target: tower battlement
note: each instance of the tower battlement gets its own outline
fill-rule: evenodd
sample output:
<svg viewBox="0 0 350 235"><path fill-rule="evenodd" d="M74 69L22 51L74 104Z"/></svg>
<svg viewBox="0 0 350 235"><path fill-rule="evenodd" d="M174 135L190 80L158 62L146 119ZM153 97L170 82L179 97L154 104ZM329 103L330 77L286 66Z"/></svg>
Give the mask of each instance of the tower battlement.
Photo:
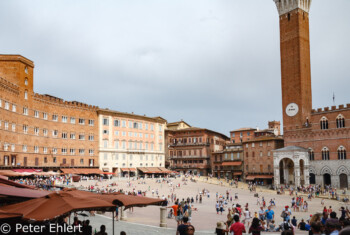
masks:
<svg viewBox="0 0 350 235"><path fill-rule="evenodd" d="M308 13L309 13L310 8L312 0L274 0L274 2L275 2L280 16L299 8Z"/></svg>

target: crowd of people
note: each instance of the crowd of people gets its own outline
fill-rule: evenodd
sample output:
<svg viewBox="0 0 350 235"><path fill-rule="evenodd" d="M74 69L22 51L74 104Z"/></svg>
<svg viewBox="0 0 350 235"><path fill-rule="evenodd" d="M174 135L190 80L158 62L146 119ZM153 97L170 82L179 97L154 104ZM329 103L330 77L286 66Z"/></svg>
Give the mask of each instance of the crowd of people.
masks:
<svg viewBox="0 0 350 235"><path fill-rule="evenodd" d="M296 229L303 231L308 231L309 235L317 234L334 235L342 234L340 235L350 234L350 209L343 207L339 208L340 216L338 217L336 212L332 210L331 205L329 208L325 207L322 214L317 213L309 216L311 217L307 220L301 219L299 223L294 215L292 219L292 207L294 211L300 212L299 211L307 212L307 202L303 201L303 197L292 197L291 209L288 205L285 206L280 215L283 221L280 225L276 225L275 220L275 213L272 208L276 205L275 199L270 199L270 204L266 209L265 207L266 203L263 197L260 210L252 215L249 210L248 203L243 207L237 203L232 203L232 209L228 207L227 221L217 221L216 234L221 235L229 234L240 235L243 233L250 233L254 235L259 235L263 232L280 232L284 235L295 234ZM216 207L217 214L222 213L222 204L218 203L217 202ZM219 200L231 199L228 192L226 199L219 195ZM260 204L259 196L256 204ZM324 205L324 199L320 204Z"/></svg>
<svg viewBox="0 0 350 235"><path fill-rule="evenodd" d="M212 194L215 199L215 212L219 215L227 215L227 220L217 222L216 231L217 234L231 234L250 233L257 235L263 232L280 232L284 234L294 234L295 230L309 231L309 234L336 234L349 225L349 209L342 207L339 211L333 211L331 206L325 207L322 214L307 215L308 218L302 219L292 215L295 213L307 213L309 210L309 202L314 198L320 196L330 199L339 199L339 195L345 192L329 187L322 188L318 185L314 185L306 187L296 187L285 185L277 189L278 193L283 194L288 190L291 200L291 204L285 206L281 213L275 214L276 203L282 204L274 198L265 199L255 192L260 184L252 183L248 184L248 188L256 197L256 203L261 209L251 211L248 203L240 205L238 192L233 189L238 187L238 182L234 180L225 182L231 187L227 188L226 192L221 194L218 192ZM209 190L204 188L193 195L187 195L181 199L177 196L177 191L190 182L197 183L197 178L188 175L182 177L180 182L175 183L174 178L162 178L152 179L157 186L143 186L141 191L138 186L144 185L148 183L145 179L133 177L125 181L108 181L108 183L99 184L106 179L99 177L86 177L81 180L96 180L90 184L81 187L86 190L102 193L107 193L120 192L131 195L144 196L149 196L161 198L172 204L169 208L168 218L174 218L176 221L178 235L189 234L194 234L195 228L191 225L193 212L198 210L199 205L211 196ZM16 182L29 185L33 185L42 187L54 185L58 182L61 184L71 184L71 178L64 176L53 176L49 177L35 177L31 179L20 179ZM169 193L164 193L163 187L169 189ZM325 199L321 199L321 205L325 205ZM275 223L283 219L282 223ZM220 181L223 187L223 181Z"/></svg>

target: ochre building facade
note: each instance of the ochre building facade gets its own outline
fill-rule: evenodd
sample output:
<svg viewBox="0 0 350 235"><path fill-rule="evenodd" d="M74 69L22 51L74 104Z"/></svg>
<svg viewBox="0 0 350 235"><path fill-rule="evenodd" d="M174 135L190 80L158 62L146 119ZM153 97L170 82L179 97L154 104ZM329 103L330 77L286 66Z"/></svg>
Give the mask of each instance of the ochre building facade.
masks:
<svg viewBox="0 0 350 235"><path fill-rule="evenodd" d="M138 115L131 113L126 113L104 109L98 110L99 122L99 147L100 169L107 172L112 172L117 175L124 176L133 176L165 174L165 152L164 139L166 124L166 120L160 117L150 117Z"/></svg>
<svg viewBox="0 0 350 235"><path fill-rule="evenodd" d="M28 167L33 168L56 169L63 167L98 167L98 130L97 107L74 101L70 102L48 95L43 95L35 93L33 88L34 80L34 64L31 60L19 55L0 55L0 168L9 168Z"/></svg>

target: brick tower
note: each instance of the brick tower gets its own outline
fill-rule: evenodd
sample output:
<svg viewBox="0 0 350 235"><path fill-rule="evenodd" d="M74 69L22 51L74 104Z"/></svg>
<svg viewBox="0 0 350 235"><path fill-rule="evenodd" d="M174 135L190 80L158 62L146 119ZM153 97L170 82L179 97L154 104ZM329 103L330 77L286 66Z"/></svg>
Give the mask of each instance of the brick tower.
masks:
<svg viewBox="0 0 350 235"><path fill-rule="evenodd" d="M308 125L308 121L311 114L312 105L311 82L309 31L309 11L311 3L311 0L274 0L278 9L280 20L280 39L281 61L282 83L282 95L283 117L284 131L299 129L304 125Z"/></svg>

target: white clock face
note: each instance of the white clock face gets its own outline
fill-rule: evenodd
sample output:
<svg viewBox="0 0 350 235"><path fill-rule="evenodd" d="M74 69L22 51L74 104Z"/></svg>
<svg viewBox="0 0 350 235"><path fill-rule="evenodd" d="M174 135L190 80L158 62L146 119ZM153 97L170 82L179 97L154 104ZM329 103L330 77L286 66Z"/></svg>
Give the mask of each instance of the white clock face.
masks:
<svg viewBox="0 0 350 235"><path fill-rule="evenodd" d="M295 116L298 113L299 109L298 105L295 103L291 103L287 105L286 110L286 114L291 117Z"/></svg>

